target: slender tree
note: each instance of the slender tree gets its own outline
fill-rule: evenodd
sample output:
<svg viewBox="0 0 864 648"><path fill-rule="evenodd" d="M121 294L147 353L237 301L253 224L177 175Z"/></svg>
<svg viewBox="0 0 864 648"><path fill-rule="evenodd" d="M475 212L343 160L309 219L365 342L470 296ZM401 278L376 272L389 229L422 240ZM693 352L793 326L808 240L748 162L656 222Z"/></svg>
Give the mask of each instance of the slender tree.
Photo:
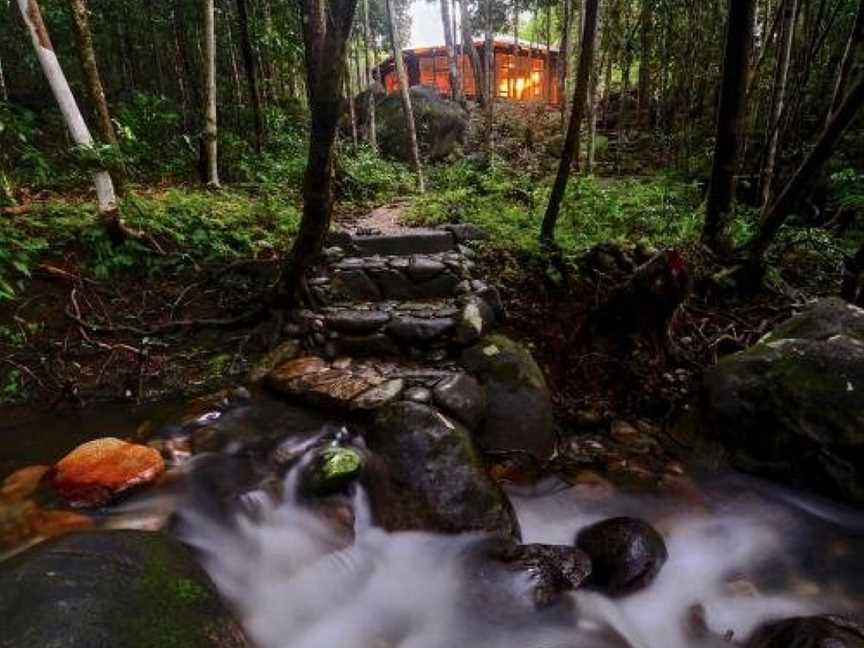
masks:
<svg viewBox="0 0 864 648"><path fill-rule="evenodd" d="M729 0L723 75L712 172L707 202L702 239L709 248L717 252L728 252L729 244L727 232L734 208L735 178L739 154L739 145L746 105L747 74L752 46L755 9L755 0Z"/></svg>
<svg viewBox="0 0 864 648"><path fill-rule="evenodd" d="M781 32L781 41L778 46L778 53L772 97L772 107L769 124L770 133L766 153L765 163L763 167L760 189L760 204L764 208L768 205L771 195L772 184L777 157L780 133L780 125L786 103L786 89L798 10L797 0L785 0L783 24Z"/></svg>
<svg viewBox="0 0 864 648"><path fill-rule="evenodd" d="M373 151L377 152L378 148L377 137L377 131L375 105L375 91L373 87L375 83L374 72L374 61L370 55L370 37L369 0L363 0L363 31L365 58L365 62L367 74L367 92L368 140L369 144Z"/></svg>
<svg viewBox="0 0 864 648"><path fill-rule="evenodd" d="M642 0L640 19L640 47L641 51L639 65L639 95L638 99L639 121L644 127L650 120L653 72L652 68L654 7L655 0Z"/></svg>
<svg viewBox="0 0 864 648"><path fill-rule="evenodd" d="M831 118L844 100L846 89L850 80L854 75L855 67L860 74L864 65L864 30L864 0L860 0L855 20L849 37L835 85L831 105L826 122L830 122Z"/></svg>
<svg viewBox="0 0 864 648"><path fill-rule="evenodd" d="M92 149L94 141L85 122L54 50L38 4L36 0L17 0L20 13L30 35L38 60L62 114L65 123L75 144L83 149ZM113 183L107 169L98 169L93 173L93 177L97 199L97 208L100 220L115 240L122 239L125 234L119 215Z"/></svg>
<svg viewBox="0 0 864 648"><path fill-rule="evenodd" d="M495 51L493 27L493 0L485 0L484 6L485 12L484 66L484 79L486 83L486 95L487 99L484 106L485 114L484 140L487 159L491 160L494 144L493 140L494 128L494 107L497 90L495 79L496 75L495 64Z"/></svg>
<svg viewBox="0 0 864 648"><path fill-rule="evenodd" d="M255 57L250 38L249 23L247 4L247 0L236 0L238 17L240 46L248 88L248 92L252 108L255 133L256 150L260 153L264 146L266 137L264 123L261 96L256 71Z"/></svg>
<svg viewBox="0 0 864 648"><path fill-rule="evenodd" d="M405 68L395 16L393 0L386 0L387 24L399 82L399 87L406 129L408 133L413 165L417 179L417 186L420 193L425 192L425 186L413 112L411 103L409 83Z"/></svg>
<svg viewBox="0 0 864 648"><path fill-rule="evenodd" d="M303 185L303 214L298 232L293 245L289 261L282 271L280 304L288 308L303 301L306 271L322 249L331 222L333 202L333 161L335 140L342 107L343 63L356 7L356 0L304 0L300 5L306 66L306 85L310 108L310 134L308 156Z"/></svg>
<svg viewBox="0 0 864 648"><path fill-rule="evenodd" d="M765 252L779 229L807 191L812 180L820 175L842 137L864 105L864 75L857 82L849 91L844 100L836 111L813 149L787 184L775 202L763 212L757 234L749 245L750 261L755 264L760 264Z"/></svg>
<svg viewBox="0 0 864 648"><path fill-rule="evenodd" d="M464 102L460 75L457 60L454 34L452 28L452 24L450 12L450 0L440 0L440 4L446 51L447 51L448 71L451 99L460 103Z"/></svg>
<svg viewBox="0 0 864 648"><path fill-rule="evenodd" d="M481 107L485 107L487 102L487 78L476 47L474 45L474 30L471 18L470 10L467 4L467 0L458 0L460 8L460 15L461 21L463 50L469 57L473 73L475 90L475 95Z"/></svg>
<svg viewBox="0 0 864 648"><path fill-rule="evenodd" d="M116 150L119 144L111 118L96 59L89 22L89 13L85 0L69 0L78 54L85 82L85 87L89 98L96 111L98 132L99 138L103 143L113 146ZM110 167L116 188L121 195L125 192L127 177L125 166L119 156L115 155Z"/></svg>
<svg viewBox="0 0 864 648"><path fill-rule="evenodd" d="M3 68L2 59L0 59L0 100L5 102L9 100L8 93Z"/></svg>
<svg viewBox="0 0 864 648"><path fill-rule="evenodd" d="M216 59L215 28L215 13L214 0L202 0L203 23L205 40L204 61L205 94L204 115L204 126L206 173L206 183L209 187L218 188L220 184L218 169L218 137L217 112Z"/></svg>
<svg viewBox="0 0 864 648"><path fill-rule="evenodd" d="M585 0L584 26L581 41L581 50L569 124L558 170L542 225L540 238L544 246L551 246L554 241L555 228L571 170L574 162L578 173L578 158L576 154L580 149L580 132L589 90L591 72L593 64L598 18L598 10L599 0Z"/></svg>

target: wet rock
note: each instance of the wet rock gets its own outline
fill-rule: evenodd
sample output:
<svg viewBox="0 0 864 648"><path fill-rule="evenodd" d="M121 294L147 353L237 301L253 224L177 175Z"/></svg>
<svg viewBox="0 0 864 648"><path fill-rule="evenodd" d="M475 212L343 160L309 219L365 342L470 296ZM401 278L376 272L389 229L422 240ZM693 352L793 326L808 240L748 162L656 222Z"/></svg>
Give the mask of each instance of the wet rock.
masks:
<svg viewBox="0 0 864 648"><path fill-rule="evenodd" d="M468 345L477 342L482 336L493 328L496 318L491 308L483 299L470 297L463 306L458 319L455 338L456 342L462 345Z"/></svg>
<svg viewBox="0 0 864 648"><path fill-rule="evenodd" d="M325 323L328 328L338 331L350 334L364 334L376 331L385 325L390 319L390 314L380 310L370 310L366 311L356 310L347 310L330 314L325 319Z"/></svg>
<svg viewBox="0 0 864 648"><path fill-rule="evenodd" d="M379 301L382 297L381 291L375 283L366 273L361 270L351 270L338 272L334 274L331 286L334 293L341 298L374 301Z"/></svg>
<svg viewBox="0 0 864 648"><path fill-rule="evenodd" d="M747 648L864 648L864 627L857 622L847 618L835 616L817 616L813 617L801 617L771 622L760 627L750 638L746 644Z"/></svg>
<svg viewBox="0 0 864 648"><path fill-rule="evenodd" d="M300 353L301 349L299 341L291 339L280 344L266 355L252 370L249 375L250 382L255 383L259 382L265 378L269 372L278 366L297 357Z"/></svg>
<svg viewBox="0 0 864 648"><path fill-rule="evenodd" d="M651 525L639 519L620 517L599 522L580 531L576 538L576 546L591 557L593 567L590 584L611 596L624 596L650 585L667 560L668 552L662 537Z"/></svg>
<svg viewBox="0 0 864 648"><path fill-rule="evenodd" d="M51 646L55 648L86 648L108 646L119 648L148 648L154 646L187 646L191 648L246 648L250 646L240 626L222 602L212 582L187 549L177 541L165 534L136 531L103 531L72 534L43 543L0 564L0 618L4 619L0 644L9 648L27 648L33 646Z"/></svg>
<svg viewBox="0 0 864 648"><path fill-rule="evenodd" d="M20 469L9 475L5 478L0 486L0 502L5 501L19 501L27 499L37 491L40 486L45 475L52 469L48 466L36 465Z"/></svg>
<svg viewBox="0 0 864 648"><path fill-rule="evenodd" d="M403 396L406 400L408 400L424 404L428 404L432 401L433 395L432 391L430 389L420 386L415 386L406 390Z"/></svg>
<svg viewBox="0 0 864 648"><path fill-rule="evenodd" d="M477 377L486 390L487 398L485 422L477 434L478 442L484 450L512 450L529 452L542 459L550 457L555 447L555 434L553 410L543 374L528 350L516 342L502 335L492 334L485 337L476 345L465 350L461 359L462 364Z"/></svg>
<svg viewBox="0 0 864 648"><path fill-rule="evenodd" d="M376 282L380 286L382 297L386 299L402 300L417 299L418 295L415 285L406 275L399 271L392 268L386 268L372 273Z"/></svg>
<svg viewBox="0 0 864 648"><path fill-rule="evenodd" d="M340 352L346 354L358 357L373 356L390 356L399 355L400 351L399 348L391 338L381 332L377 334L362 336L343 336L339 342Z"/></svg>
<svg viewBox="0 0 864 648"><path fill-rule="evenodd" d="M723 359L705 374L702 399L698 419L703 435L721 442L732 465L743 471L774 479L864 507L864 398L864 311L837 299L827 299L816 303L803 313L783 324L754 347Z"/></svg>
<svg viewBox="0 0 864 648"><path fill-rule="evenodd" d="M446 268L445 264L432 258L421 256L416 256L411 259L411 262L407 269L407 272L411 279L418 282L421 282L432 278L443 272Z"/></svg>
<svg viewBox="0 0 864 648"><path fill-rule="evenodd" d="M490 286L481 287L476 289L476 295L485 302L490 307L495 318L494 322L501 325L506 319L506 310L499 292L497 288Z"/></svg>
<svg viewBox="0 0 864 648"><path fill-rule="evenodd" d="M304 468L300 483L300 490L303 495L319 497L343 492L349 484L357 480L362 472L363 464L362 456L355 448L336 446L324 448L313 457L308 465Z"/></svg>
<svg viewBox="0 0 864 648"><path fill-rule="evenodd" d="M379 524L390 530L428 530L449 533L483 531L518 537L518 522L506 496L486 473L481 459L472 442L469 432L459 423L449 419L434 409L415 402L399 401L382 410L366 437L367 445L381 461L367 472L367 483L373 514Z"/></svg>
<svg viewBox="0 0 864 648"><path fill-rule="evenodd" d="M349 408L357 397L384 382L384 378L378 375L358 372L353 369L342 369L326 368L322 370L298 374L284 368L280 368L268 376L268 385L279 393L316 406L329 407Z"/></svg>
<svg viewBox="0 0 864 648"><path fill-rule="evenodd" d="M477 429L480 425L486 412L487 403L485 391L474 378L464 373L460 373L444 379L435 386L433 393L435 401L444 411L463 423L471 430Z"/></svg>
<svg viewBox="0 0 864 648"><path fill-rule="evenodd" d="M443 337L455 329L456 323L452 318L422 318L407 316L395 318L386 327L387 334L406 344L426 344Z"/></svg>
<svg viewBox="0 0 864 648"><path fill-rule="evenodd" d="M165 470L164 462L158 451L150 447L128 443L115 438L103 438L83 444L64 457L56 466L53 478L53 484L62 497L74 506L100 506L128 491L154 482Z"/></svg>
<svg viewBox="0 0 864 648"><path fill-rule="evenodd" d="M404 380L398 378L389 380L364 392L355 398L352 403L352 407L363 410L373 410L378 409L395 400L399 397L404 388Z"/></svg>
<svg viewBox="0 0 864 648"><path fill-rule="evenodd" d="M455 294L457 285L459 284L460 278L450 272L444 272L431 279L414 285L413 294L413 299L433 299L449 297Z"/></svg>

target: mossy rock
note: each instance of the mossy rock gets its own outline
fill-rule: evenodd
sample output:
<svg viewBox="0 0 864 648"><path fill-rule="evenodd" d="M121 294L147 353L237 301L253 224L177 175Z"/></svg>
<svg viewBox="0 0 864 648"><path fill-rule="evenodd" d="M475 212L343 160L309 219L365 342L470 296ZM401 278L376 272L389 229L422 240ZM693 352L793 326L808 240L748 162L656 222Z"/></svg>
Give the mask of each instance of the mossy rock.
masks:
<svg viewBox="0 0 864 648"><path fill-rule="evenodd" d="M733 467L858 505L864 505L864 362L864 311L835 300L822 300L804 313L784 323L754 347L726 358L706 373L699 416L700 427L707 436L722 441Z"/></svg>
<svg viewBox="0 0 864 648"><path fill-rule="evenodd" d="M424 530L448 533L483 531L509 537L519 537L518 523L507 496L487 474L482 459L465 427L431 407L410 401L398 401L380 411L373 426L366 434L367 443L373 454L366 468L364 480L376 522L389 530Z"/></svg>
<svg viewBox="0 0 864 648"><path fill-rule="evenodd" d="M39 645L57 648L246 648L250 646L240 626L225 606L210 579L185 546L167 534L138 531L101 531L73 534L40 544L0 564L0 616L3 626L0 644L3 648L31 648Z"/></svg>
<svg viewBox="0 0 864 648"><path fill-rule="evenodd" d="M301 486L302 494L309 496L324 496L342 491L353 481L359 478L363 468L363 458L358 450L348 447L327 447L320 451L312 460L304 471Z"/></svg>
<svg viewBox="0 0 864 648"><path fill-rule="evenodd" d="M555 445L554 413L544 375L528 349L517 342L501 334L491 334L482 338L479 343L463 351L461 363L470 372L474 374L486 389L487 404L484 424L477 433L478 444L485 450L499 451L504 450L529 452L542 460L551 456Z"/></svg>

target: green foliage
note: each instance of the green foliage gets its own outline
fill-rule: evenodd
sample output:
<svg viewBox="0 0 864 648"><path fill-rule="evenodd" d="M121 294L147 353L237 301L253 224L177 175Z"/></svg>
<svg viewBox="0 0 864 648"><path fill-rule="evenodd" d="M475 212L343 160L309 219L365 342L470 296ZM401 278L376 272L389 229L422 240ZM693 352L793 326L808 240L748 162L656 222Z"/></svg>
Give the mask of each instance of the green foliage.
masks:
<svg viewBox="0 0 864 648"><path fill-rule="evenodd" d="M573 177L562 205L557 232L557 241L566 255L572 258L583 253L599 242L608 241L644 242L653 245L681 245L696 239L701 225L697 189L687 184L664 177L647 180ZM489 246L500 250L540 255L539 231L550 188L549 183L538 183L496 162L485 171L464 161L434 171L431 179L432 191L416 201L411 219L418 223L433 224L463 220L477 224L490 234Z"/></svg>
<svg viewBox="0 0 864 648"><path fill-rule="evenodd" d="M831 175L831 182L832 196L838 208L843 209L848 209L860 211L864 210L864 174L853 169L848 168Z"/></svg>
<svg viewBox="0 0 864 648"><path fill-rule="evenodd" d="M145 235L143 240L129 239L121 245L114 245L95 217L95 208L90 202L76 203L58 200L46 203L29 214L13 218L0 218L0 300L13 297L40 259L48 253L59 254L66 250L74 250L83 269L99 279L106 279L121 271L169 272L270 255L285 248L291 241L299 221L299 211L293 203L277 195L265 195L255 199L238 192L223 191L215 193L185 189L173 189L156 196L131 195L121 203L121 210L131 228L142 231ZM158 245L164 254L155 253L153 245Z"/></svg>
<svg viewBox="0 0 864 648"><path fill-rule="evenodd" d="M400 163L383 159L374 154L369 148L362 146L339 158L336 181L341 199L355 203L367 205L376 202L382 202L413 191L414 183L413 175L407 167Z"/></svg>

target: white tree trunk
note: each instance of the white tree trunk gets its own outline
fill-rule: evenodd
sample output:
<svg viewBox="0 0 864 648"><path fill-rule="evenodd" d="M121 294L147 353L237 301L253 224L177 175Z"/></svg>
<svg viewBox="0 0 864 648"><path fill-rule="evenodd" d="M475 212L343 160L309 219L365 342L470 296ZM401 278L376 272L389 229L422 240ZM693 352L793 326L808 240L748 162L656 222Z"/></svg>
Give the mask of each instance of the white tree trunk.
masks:
<svg viewBox="0 0 864 648"><path fill-rule="evenodd" d="M220 187L218 171L218 146L217 142L218 134L217 124L216 67L215 30L214 0L203 0L205 44L204 60L205 72L205 126L204 131L206 152L207 174L207 185L213 187Z"/></svg>
<svg viewBox="0 0 864 648"><path fill-rule="evenodd" d="M55 53L43 21L41 12L36 0L16 0L23 19L29 32L40 64L75 144L85 148L93 148L94 141L80 111ZM107 170L98 170L93 175L97 198L97 205L100 215L116 216L117 206L113 183Z"/></svg>
<svg viewBox="0 0 864 648"><path fill-rule="evenodd" d="M368 0L363 0L363 33L364 39L365 61L368 76L367 81L367 91L368 97L367 101L368 121L368 140L371 148L377 155L378 149L376 126L375 103L375 93L373 87L375 82L374 75L374 57L370 57L369 53L370 47L370 26Z"/></svg>
<svg viewBox="0 0 864 648"><path fill-rule="evenodd" d="M4 102L8 101L8 94L6 86L2 63L2 59L0 59L0 100L4 101Z"/></svg>

